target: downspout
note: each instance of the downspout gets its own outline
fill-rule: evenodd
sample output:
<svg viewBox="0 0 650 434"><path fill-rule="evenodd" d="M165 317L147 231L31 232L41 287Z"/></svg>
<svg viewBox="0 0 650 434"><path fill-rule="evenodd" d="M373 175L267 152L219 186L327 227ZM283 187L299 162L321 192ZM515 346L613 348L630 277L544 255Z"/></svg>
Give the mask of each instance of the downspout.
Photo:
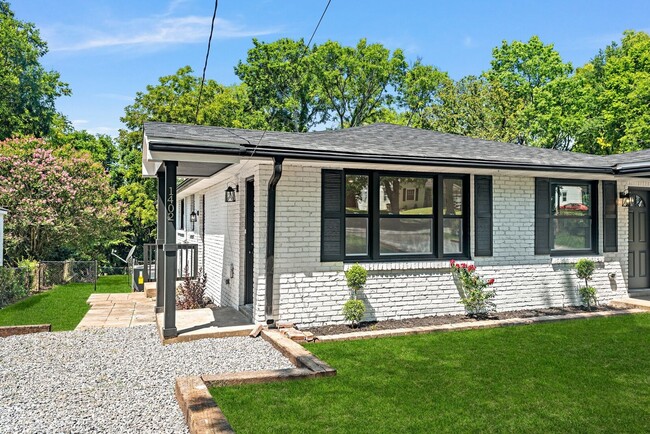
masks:
<svg viewBox="0 0 650 434"><path fill-rule="evenodd" d="M268 184L267 211L266 255L265 298L265 315L267 324L273 328L275 325L275 319L273 313L274 272L275 225L276 203L276 187L282 175L282 167L283 157L273 157L273 161L274 165L273 172Z"/></svg>

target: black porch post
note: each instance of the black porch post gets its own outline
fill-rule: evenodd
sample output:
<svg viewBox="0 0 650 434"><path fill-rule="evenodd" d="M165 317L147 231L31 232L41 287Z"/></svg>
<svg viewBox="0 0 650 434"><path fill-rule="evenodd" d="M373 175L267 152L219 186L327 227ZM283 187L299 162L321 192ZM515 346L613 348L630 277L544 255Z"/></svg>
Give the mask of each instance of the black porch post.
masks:
<svg viewBox="0 0 650 434"><path fill-rule="evenodd" d="M165 241L165 220L166 213L165 190L165 178L164 173L162 170L157 173L157 211L156 260L155 268L156 278L156 303L155 312L159 313L163 312L164 302L164 294L165 262L163 249L163 245Z"/></svg>
<svg viewBox="0 0 650 434"><path fill-rule="evenodd" d="M164 275L164 314L163 337L173 337L177 336L177 330L175 322L176 316L176 302L175 298L177 261L176 228L176 209L177 181L176 176L178 163L175 161L165 161L165 208L166 212L165 225L165 237L163 249L165 258Z"/></svg>

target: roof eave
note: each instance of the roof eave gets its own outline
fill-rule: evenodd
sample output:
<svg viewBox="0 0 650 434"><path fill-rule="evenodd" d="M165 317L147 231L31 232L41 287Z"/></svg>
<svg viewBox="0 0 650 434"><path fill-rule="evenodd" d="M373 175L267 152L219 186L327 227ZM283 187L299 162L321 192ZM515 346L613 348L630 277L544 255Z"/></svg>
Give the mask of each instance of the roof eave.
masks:
<svg viewBox="0 0 650 434"><path fill-rule="evenodd" d="M373 163L424 165L432 165L450 167L481 168L488 168L517 170L569 172L613 174L612 168L608 166L583 166L549 165L503 161L468 159L400 156L342 153L333 152L270 148L266 147L247 147L241 146L238 150L231 148L216 148L199 144L185 144L181 145L170 143L150 143L151 150L162 152L181 152L203 154L234 155L253 157L280 157L296 159L323 161L339 161Z"/></svg>

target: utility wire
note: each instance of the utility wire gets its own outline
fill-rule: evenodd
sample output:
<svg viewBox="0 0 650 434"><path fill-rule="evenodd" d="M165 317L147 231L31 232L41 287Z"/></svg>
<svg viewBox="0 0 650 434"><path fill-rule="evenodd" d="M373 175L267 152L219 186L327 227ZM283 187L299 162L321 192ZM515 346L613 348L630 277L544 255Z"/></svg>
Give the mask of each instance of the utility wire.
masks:
<svg viewBox="0 0 650 434"><path fill-rule="evenodd" d="M204 85L206 73L210 51L211 45L211 41L213 36L214 26L217 11L218 7L218 0L215 0L215 4L212 18L210 31L205 59L200 86L198 99L195 116L195 123L199 124L198 123L198 117Z"/></svg>
<svg viewBox="0 0 650 434"><path fill-rule="evenodd" d="M314 30L311 35L307 44L307 47L309 47L326 13L328 9L331 2L331 0L328 0L328 1L324 10Z"/></svg>
<svg viewBox="0 0 650 434"><path fill-rule="evenodd" d="M215 19L218 8L218 0L215 0L215 5L211 22L211 27L208 41L207 48L200 86L199 93L195 115L195 123L198 123L198 116L201 104L202 94L204 86L207 67L210 53L211 41L213 36ZM306 45L307 50L301 55L298 61L302 60L302 59L308 50L326 14L331 3L331 0L328 1ZM228 128L222 126L221 128L233 135L247 142L247 144L252 145L250 141L246 138L241 136ZM254 155L266 132L264 131L253 151L251 157Z"/></svg>
<svg viewBox="0 0 650 434"><path fill-rule="evenodd" d="M198 116L200 109L207 68L210 52L211 46L211 42L213 35L214 29L214 25L218 8L218 0L215 0L215 4L212 18L211 23L211 27L208 41L206 54L205 59L200 86L199 93L195 115L195 124L198 124ZM250 146L251 144L249 140L239 135L227 128L221 126L221 128L238 138L246 141Z"/></svg>

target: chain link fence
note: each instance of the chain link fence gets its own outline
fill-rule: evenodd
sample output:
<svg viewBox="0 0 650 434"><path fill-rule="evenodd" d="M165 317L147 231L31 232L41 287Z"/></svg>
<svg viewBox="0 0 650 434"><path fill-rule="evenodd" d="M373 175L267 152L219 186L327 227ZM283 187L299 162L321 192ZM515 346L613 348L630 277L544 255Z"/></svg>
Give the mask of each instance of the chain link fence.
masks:
<svg viewBox="0 0 650 434"><path fill-rule="evenodd" d="M84 283L93 285L93 289L97 291L97 281L100 276L112 276L117 275L124 276L124 282L132 287L132 265L119 267L109 266L98 266L97 261L79 261L69 260L67 261L46 261L38 262L33 268L27 267L0 267L0 309L32 294L48 290L57 285L65 285L71 283Z"/></svg>
<svg viewBox="0 0 650 434"><path fill-rule="evenodd" d="M44 261L39 263L38 268L38 291L50 290L54 285L61 285L71 283L93 283L96 287L97 279L97 261Z"/></svg>
<svg viewBox="0 0 650 434"><path fill-rule="evenodd" d="M35 285L35 275L33 271L26 267L0 267L0 308L13 303L29 295Z"/></svg>

